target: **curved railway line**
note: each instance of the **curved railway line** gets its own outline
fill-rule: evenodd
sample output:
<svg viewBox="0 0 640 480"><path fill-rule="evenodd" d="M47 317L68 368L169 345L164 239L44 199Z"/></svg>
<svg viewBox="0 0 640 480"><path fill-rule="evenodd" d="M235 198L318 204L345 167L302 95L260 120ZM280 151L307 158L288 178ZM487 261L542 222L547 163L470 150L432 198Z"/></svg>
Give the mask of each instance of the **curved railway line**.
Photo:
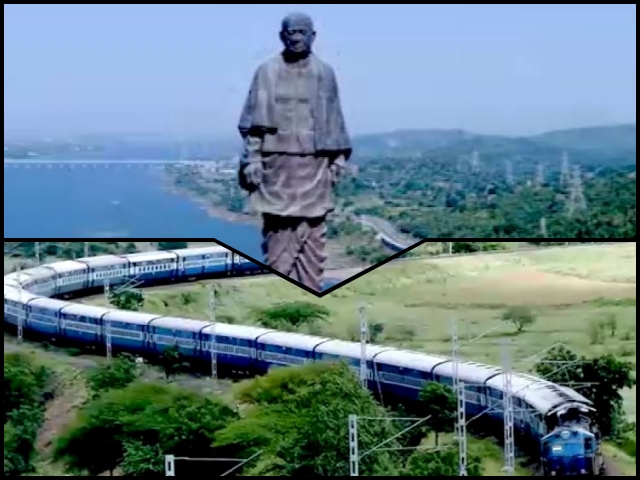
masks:
<svg viewBox="0 0 640 480"><path fill-rule="evenodd" d="M179 282L215 276L229 277L262 272L260 267L219 246L169 251L93 257L53 263L5 275L4 296L5 328L18 334L48 341L61 340L110 352L126 351L145 357L159 356L166 347L175 346L190 360L214 364L219 371L249 375L264 374L273 367L299 365L315 361L338 360L345 361L373 393L407 402L416 401L424 384L433 381L456 386L461 407L468 418L477 417L491 429L500 428L513 437L521 449L538 456L547 476L591 476L605 473L599 430L593 419L595 412L591 402L574 390L524 373L507 372L497 367L381 345L367 345L363 353L361 344L324 337L279 331L252 326L233 325L85 305L64 300L67 294L82 296L106 286L125 285L133 278L144 287L166 282ZM507 422L503 412L513 412Z"/></svg>

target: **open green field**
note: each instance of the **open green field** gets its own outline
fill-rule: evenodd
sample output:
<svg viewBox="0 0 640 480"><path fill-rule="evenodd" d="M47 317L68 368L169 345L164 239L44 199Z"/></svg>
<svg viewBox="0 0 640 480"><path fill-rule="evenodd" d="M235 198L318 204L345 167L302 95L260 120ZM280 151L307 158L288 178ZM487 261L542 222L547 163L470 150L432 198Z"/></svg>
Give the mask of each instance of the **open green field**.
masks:
<svg viewBox="0 0 640 480"><path fill-rule="evenodd" d="M627 411L629 415L631 421L636 422L636 388L634 387L631 391L626 392L625 399Z"/></svg>
<svg viewBox="0 0 640 480"><path fill-rule="evenodd" d="M524 371L532 367L531 357L561 341L582 354L616 353L635 363L636 349L635 305L636 299L635 270L636 244L581 247L567 249L495 255L419 260L386 265L356 280L321 300L279 278L259 278L220 281L219 320L252 324L252 310L282 301L304 300L324 305L331 311L330 321L314 329L313 333L346 339L359 339L357 307L362 300L367 305L369 322L383 324L384 330L376 342L406 348L444 354L450 353L450 319L457 319L463 340L462 353L468 359L495 364L501 362L501 346L506 338L512 342L514 367ZM201 282L190 286L154 288L146 292L145 311L203 319L207 318L207 283ZM536 323L519 335L514 335L514 327L499 321L506 306L527 305L533 308L537 318ZM594 344L590 334L590 325L608 315L615 315L618 327L615 336L604 335L602 341ZM635 419L635 391L626 394L628 414ZM104 304L104 298L89 299L93 304ZM491 330L479 340L467 343Z"/></svg>

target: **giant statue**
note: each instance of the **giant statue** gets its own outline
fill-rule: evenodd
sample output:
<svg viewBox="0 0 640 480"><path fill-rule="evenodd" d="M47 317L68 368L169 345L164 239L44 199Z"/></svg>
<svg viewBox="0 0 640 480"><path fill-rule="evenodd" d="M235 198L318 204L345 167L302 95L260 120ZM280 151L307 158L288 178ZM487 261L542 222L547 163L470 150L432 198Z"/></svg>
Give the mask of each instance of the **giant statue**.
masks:
<svg viewBox="0 0 640 480"><path fill-rule="evenodd" d="M263 253L269 266L316 291L321 291L326 259L326 217L334 208L333 189L343 173L352 151L342 111L336 77L333 69L311 51L316 35L311 17L300 13L287 16L282 22L280 38L285 48L281 53L259 66L254 76L239 122L239 130L245 144L239 170L240 187L249 193L251 209L263 216Z"/></svg>

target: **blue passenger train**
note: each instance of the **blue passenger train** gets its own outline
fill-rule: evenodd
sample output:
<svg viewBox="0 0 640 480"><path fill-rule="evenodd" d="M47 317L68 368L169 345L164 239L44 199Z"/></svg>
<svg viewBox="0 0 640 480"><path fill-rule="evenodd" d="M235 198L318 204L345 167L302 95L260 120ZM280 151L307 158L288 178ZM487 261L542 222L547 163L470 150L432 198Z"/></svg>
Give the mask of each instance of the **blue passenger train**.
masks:
<svg viewBox="0 0 640 480"><path fill-rule="evenodd" d="M55 263L5 275L4 298L5 326L44 338L60 338L99 348L105 345L107 333L114 349L144 356L158 354L168 347L176 345L187 358L208 362L214 350L221 368L248 374L261 374L276 366L298 365L321 360L344 360L356 373L359 369L361 352L359 343L256 327L216 323L215 328L210 322L76 304L64 299L69 295L104 286L105 282L116 285L134 281L146 286L165 281L184 281L218 275L242 275L264 271L261 267L221 247L204 247L191 249L93 257ZM515 415L514 421L518 440L539 449L545 476L604 475L604 462L592 403L575 391L529 375L512 374ZM424 383L432 381L453 385L453 361L447 357L370 344L366 350L370 389L377 393L415 401ZM485 421L501 423L505 374L500 368L471 362L460 362L459 367L460 380L466 384L465 405L469 417L482 415Z"/></svg>

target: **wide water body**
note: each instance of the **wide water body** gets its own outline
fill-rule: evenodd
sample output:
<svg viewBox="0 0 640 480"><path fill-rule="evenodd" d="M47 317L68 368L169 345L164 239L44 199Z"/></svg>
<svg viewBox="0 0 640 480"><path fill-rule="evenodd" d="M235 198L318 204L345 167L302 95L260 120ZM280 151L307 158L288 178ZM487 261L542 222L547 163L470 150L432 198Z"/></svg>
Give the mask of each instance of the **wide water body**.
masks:
<svg viewBox="0 0 640 480"><path fill-rule="evenodd" d="M102 168L51 168L32 169L5 167L4 184L4 238L40 238L44 239L63 238L152 238L217 239L257 259L261 258L260 247L260 232L253 226L235 223L212 217L197 204L186 198L172 194L166 188L167 177L163 171L157 169L116 167Z"/></svg>

